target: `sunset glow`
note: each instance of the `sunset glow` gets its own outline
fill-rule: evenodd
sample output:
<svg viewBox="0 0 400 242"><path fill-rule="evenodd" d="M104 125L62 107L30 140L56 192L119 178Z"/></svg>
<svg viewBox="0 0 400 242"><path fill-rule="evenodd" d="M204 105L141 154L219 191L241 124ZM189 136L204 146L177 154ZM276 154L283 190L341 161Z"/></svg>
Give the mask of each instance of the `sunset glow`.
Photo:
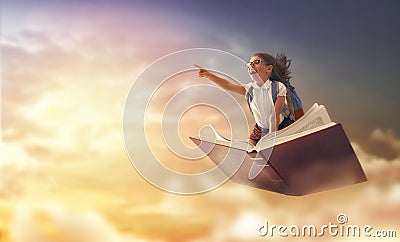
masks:
<svg viewBox="0 0 400 242"><path fill-rule="evenodd" d="M397 116L384 118L378 106L382 105L393 111L399 101L393 90L398 90L398 82L393 84L395 68L390 68L393 62L398 65L399 51L393 33L387 33L387 42L395 40L394 52L386 52L385 46L377 46L388 61L387 67L377 60L375 64L387 75L383 87L374 83L377 74L370 74L364 69L369 55L343 58L347 65L353 64L354 72L349 65L338 71L335 60L342 54L335 52L337 42L312 43L317 40L299 39L293 42L282 33L250 36L247 31L254 31L254 24L263 20L259 13L251 17L252 8L230 2L225 13L222 5L180 4L177 0L162 7L163 1L17 1L1 2L1 97L2 111L0 177L0 241L8 242L57 241L94 241L98 242L157 241L274 241L282 238L260 237L256 230L267 220L278 225L324 224L335 221L338 214L346 214L351 224L370 225L377 229L395 229L400 237L398 219L400 215L400 131ZM159 58L176 51L200 47L207 47L228 51L246 60L257 51L276 53L288 51L293 58L293 82L307 109L314 101L325 105L334 121L343 124L369 181L365 183L302 197L290 197L244 186L229 181L212 191L195 195L179 195L163 191L150 184L136 171L128 157L123 137L123 118L126 99L132 85L141 73ZM146 130L153 153L170 169L184 173L200 173L215 167L207 157L193 161L180 158L166 147L159 124L164 106L177 91L196 84L212 85L206 80L198 77L195 70L170 79L149 104ZM219 110L197 105L183 115L177 128L183 144L190 148L195 148L188 136L196 136L203 125L211 124L224 136L231 136L230 123ZM245 140L253 122L243 97L234 95L250 123L241 131ZM301 11L305 19L313 17L323 19L327 25L333 24L319 12L311 13ZM314 28L326 29L315 22L303 21L309 25L310 35ZM344 238L324 236L317 241L340 241ZM277 20L274 24L265 24L265 30L273 30L277 24L288 25ZM325 49L329 60L319 59L318 49ZM358 37L364 34L360 32L348 37L358 43ZM397 28L387 28L384 33L392 31L399 35ZM342 31L352 32L351 26L345 25ZM291 238L314 242L315 238ZM362 236L347 241L366 241ZM379 238L379 241L394 241L394 238ZM281 5L271 7L283 12ZM227 15L217 19L216 12ZM399 4L386 2L395 9ZM393 21L398 25L398 15ZM300 24L295 32L302 30ZM139 145L146 140L137 140ZM383 66L391 70L384 71Z"/></svg>

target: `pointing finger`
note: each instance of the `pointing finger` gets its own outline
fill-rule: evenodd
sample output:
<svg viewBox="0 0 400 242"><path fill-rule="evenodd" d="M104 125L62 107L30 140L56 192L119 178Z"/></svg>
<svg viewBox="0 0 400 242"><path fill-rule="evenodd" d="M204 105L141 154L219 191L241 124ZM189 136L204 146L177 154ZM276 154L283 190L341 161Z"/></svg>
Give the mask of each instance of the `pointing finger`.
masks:
<svg viewBox="0 0 400 242"><path fill-rule="evenodd" d="M196 64L194 64L194 66L200 69L204 69L204 68Z"/></svg>

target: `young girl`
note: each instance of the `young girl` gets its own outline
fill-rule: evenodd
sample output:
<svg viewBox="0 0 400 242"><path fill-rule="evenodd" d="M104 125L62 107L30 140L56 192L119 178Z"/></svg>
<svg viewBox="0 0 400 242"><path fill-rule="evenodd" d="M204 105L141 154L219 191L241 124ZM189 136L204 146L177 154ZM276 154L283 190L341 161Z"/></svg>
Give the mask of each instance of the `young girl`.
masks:
<svg viewBox="0 0 400 242"><path fill-rule="evenodd" d="M288 81L290 77L288 68L290 64L287 60L285 55L280 55L275 58L268 54L264 53L255 53L247 64L248 72L254 82L243 85L234 84L222 78L215 75L203 68L196 65L199 69L198 76L206 78L215 83L219 86L228 91L246 96L248 102L252 113L255 119L256 123L250 137L250 143L255 144L265 135L269 133L283 128L289 125L293 122L290 118L286 117L282 114L283 109L287 107L286 95L287 91L286 87L282 82ZM271 102L273 92L275 91L276 99ZM276 88L276 90L271 89Z"/></svg>

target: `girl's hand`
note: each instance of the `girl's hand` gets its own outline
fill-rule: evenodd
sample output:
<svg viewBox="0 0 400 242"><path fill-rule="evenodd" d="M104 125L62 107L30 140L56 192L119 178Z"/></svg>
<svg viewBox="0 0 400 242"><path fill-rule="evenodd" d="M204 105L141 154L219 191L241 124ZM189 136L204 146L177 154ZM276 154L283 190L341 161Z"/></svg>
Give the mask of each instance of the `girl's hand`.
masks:
<svg viewBox="0 0 400 242"><path fill-rule="evenodd" d="M225 79L215 75L204 68L200 66L195 64L194 66L198 68L199 68L198 75L200 77L204 77L213 82L220 87L224 89L241 95L245 95L246 93L244 86L240 85L234 84Z"/></svg>
<svg viewBox="0 0 400 242"><path fill-rule="evenodd" d="M199 77L203 77L208 78L211 74L211 73L202 67L196 64L193 65L198 68L199 68L198 75Z"/></svg>

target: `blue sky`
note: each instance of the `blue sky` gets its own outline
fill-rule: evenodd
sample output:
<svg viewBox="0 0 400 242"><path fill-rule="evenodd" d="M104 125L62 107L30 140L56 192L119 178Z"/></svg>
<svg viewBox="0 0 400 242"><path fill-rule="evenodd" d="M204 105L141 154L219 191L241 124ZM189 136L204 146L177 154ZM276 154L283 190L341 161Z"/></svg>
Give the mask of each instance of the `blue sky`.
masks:
<svg viewBox="0 0 400 242"><path fill-rule="evenodd" d="M293 59L292 67L293 75L292 81L304 103L306 109L316 102L324 104L335 121L343 124L350 138L373 150L375 146L367 142L372 130L382 129L400 136L400 128L397 122L400 118L397 111L399 100L397 91L400 87L396 71L400 62L400 50L398 43L400 36L398 12L400 5L397 1L317 1L313 0L299 1L270 1L248 2L214 1L104 1L37 1L2 1L2 34L5 38L16 33L29 30L34 31L45 25L54 36L61 33L74 33L75 29L84 26L100 39L113 37L112 30L119 30L119 36L114 34L116 42L120 38L127 43L132 42L131 48L135 48L139 58L149 63L169 53L188 48L206 47L219 49L230 52L244 59L248 59L254 52L267 52L273 54L283 52ZM145 41L140 46L134 44L137 39ZM100 30L96 32L93 28L97 22ZM124 48L117 43L116 48Z"/></svg>
<svg viewBox="0 0 400 242"><path fill-rule="evenodd" d="M1 61L2 147L0 163L0 218L0 234L6 239L18 242L33 241L252 241L265 240L254 232L257 225L268 219L275 223L322 224L335 220L337 213L346 213L354 223L375 225L377 229L394 229L399 217L400 132L398 106L400 85L397 71L400 65L400 22L398 1L315 1L181 1L77 0L73 1L27 0L6 0L1 2ZM126 97L136 78L157 59L179 50L198 47L218 49L232 53L247 61L254 52L285 53L292 59L292 81L307 110L314 102L325 105L333 121L342 124L369 179L367 183L300 198L293 198L246 187L230 182L211 192L194 196L179 196L163 192L146 182L133 168L127 156L122 135L122 119ZM211 161L183 163L167 149L157 127L148 133L155 136L150 145L166 164L179 171L214 167ZM185 82L177 78L161 88L166 93L155 98L152 118L158 118L164 102L187 84L211 84L189 72L184 74ZM216 110L187 111L181 123L188 127L215 122L217 128L229 127ZM186 137L198 134L188 128L180 133Z"/></svg>
<svg viewBox="0 0 400 242"><path fill-rule="evenodd" d="M226 42L233 43L226 50L246 59L253 53L261 51L275 54L282 51L292 59L293 83L301 96L306 107L316 102L326 105L333 119L343 124L352 139L360 142L366 139L372 130L377 128L394 130L400 136L400 127L397 123L400 117L395 111L400 100L396 92L400 87L396 71L400 62L400 50L398 43L400 36L400 19L398 12L400 5L397 1L260 1L256 2L200 1L183 3L175 2L166 8L178 13L182 21L187 19L200 25L199 32L194 25L191 31L193 35L207 36L207 47L224 48ZM194 42L193 46L205 44Z"/></svg>

